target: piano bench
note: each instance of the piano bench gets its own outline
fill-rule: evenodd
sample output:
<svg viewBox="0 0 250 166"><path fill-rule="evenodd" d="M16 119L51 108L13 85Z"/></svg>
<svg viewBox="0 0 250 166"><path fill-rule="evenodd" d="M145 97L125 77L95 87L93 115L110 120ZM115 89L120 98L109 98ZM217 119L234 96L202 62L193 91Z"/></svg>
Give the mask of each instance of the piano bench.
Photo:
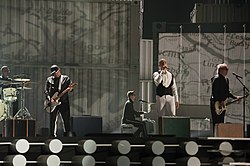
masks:
<svg viewBox="0 0 250 166"><path fill-rule="evenodd" d="M135 128L133 124L122 124L121 127L121 133L132 133L132 135L135 131Z"/></svg>

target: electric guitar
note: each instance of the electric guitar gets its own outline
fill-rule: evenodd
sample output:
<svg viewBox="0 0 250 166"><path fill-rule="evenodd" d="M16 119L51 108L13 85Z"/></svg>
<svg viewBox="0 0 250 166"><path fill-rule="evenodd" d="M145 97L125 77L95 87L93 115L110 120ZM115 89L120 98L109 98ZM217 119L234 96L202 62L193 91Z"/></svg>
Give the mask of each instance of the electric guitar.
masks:
<svg viewBox="0 0 250 166"><path fill-rule="evenodd" d="M247 95L240 97L237 99L236 99L229 101L225 100L223 103L223 105L220 105L220 102L218 101L215 102L215 111L217 115L219 115L224 111L226 111L228 105L229 105L242 99L248 97L249 94L245 94Z"/></svg>
<svg viewBox="0 0 250 166"><path fill-rule="evenodd" d="M52 100L53 98L53 102L48 101L50 100L45 100L44 103L44 110L45 110L49 113L53 112L55 110L56 106L60 105L62 103L58 101L60 100L59 99L65 94L69 91L75 86L78 84L76 83L71 83L64 91L59 94L58 93L57 91L51 98Z"/></svg>

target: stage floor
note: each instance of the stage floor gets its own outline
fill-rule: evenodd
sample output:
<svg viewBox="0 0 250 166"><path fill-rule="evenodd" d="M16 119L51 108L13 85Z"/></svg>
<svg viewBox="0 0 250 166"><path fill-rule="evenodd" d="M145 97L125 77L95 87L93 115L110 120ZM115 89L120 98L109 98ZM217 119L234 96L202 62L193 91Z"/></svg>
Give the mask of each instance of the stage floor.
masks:
<svg viewBox="0 0 250 166"><path fill-rule="evenodd" d="M146 138L136 138L130 134L110 134L101 133L97 134L93 134L82 137L60 137L56 138L52 137L0 137L0 164L8 163L14 165L20 166L25 165L47 165L51 166L64 165L120 165L153 165L157 166L166 165L188 165L192 166L201 165L218 165L234 163L236 165L241 163L245 164L249 163L250 143L250 138L209 137L191 138L176 137L169 135L151 135Z"/></svg>

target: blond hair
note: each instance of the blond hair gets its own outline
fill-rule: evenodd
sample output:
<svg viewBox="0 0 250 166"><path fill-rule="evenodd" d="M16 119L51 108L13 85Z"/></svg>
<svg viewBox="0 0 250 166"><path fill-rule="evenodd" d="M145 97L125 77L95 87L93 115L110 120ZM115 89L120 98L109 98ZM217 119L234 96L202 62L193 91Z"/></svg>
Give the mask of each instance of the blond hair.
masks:
<svg viewBox="0 0 250 166"><path fill-rule="evenodd" d="M162 68L165 68L163 67L168 68L168 64L166 63L168 63L166 59L162 59L159 61L159 65L158 66Z"/></svg>
<svg viewBox="0 0 250 166"><path fill-rule="evenodd" d="M223 64L218 64L217 67L217 74L219 74L221 68L222 69L228 69L228 67L226 63L221 63Z"/></svg>

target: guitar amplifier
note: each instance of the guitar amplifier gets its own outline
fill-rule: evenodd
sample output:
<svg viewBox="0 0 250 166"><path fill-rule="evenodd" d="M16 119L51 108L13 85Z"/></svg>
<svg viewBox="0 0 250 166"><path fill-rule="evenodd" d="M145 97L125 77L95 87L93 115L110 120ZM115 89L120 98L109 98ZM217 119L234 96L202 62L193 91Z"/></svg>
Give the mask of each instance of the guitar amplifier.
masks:
<svg viewBox="0 0 250 166"><path fill-rule="evenodd" d="M72 116L71 119L71 123L72 131L75 132L76 136L79 137L83 137L88 134L91 134L102 133L102 117L100 116L95 116L85 115L83 116Z"/></svg>
<svg viewBox="0 0 250 166"><path fill-rule="evenodd" d="M35 135L35 120L21 119L5 119L3 123L3 131L2 136L5 137L34 137Z"/></svg>
<svg viewBox="0 0 250 166"><path fill-rule="evenodd" d="M238 138L242 138L244 137L243 128L243 124L226 123L220 123L215 125L215 137L229 137Z"/></svg>
<svg viewBox="0 0 250 166"><path fill-rule="evenodd" d="M160 134L175 135L173 136L180 137L190 137L190 117L172 116L164 116L159 118L159 130Z"/></svg>

